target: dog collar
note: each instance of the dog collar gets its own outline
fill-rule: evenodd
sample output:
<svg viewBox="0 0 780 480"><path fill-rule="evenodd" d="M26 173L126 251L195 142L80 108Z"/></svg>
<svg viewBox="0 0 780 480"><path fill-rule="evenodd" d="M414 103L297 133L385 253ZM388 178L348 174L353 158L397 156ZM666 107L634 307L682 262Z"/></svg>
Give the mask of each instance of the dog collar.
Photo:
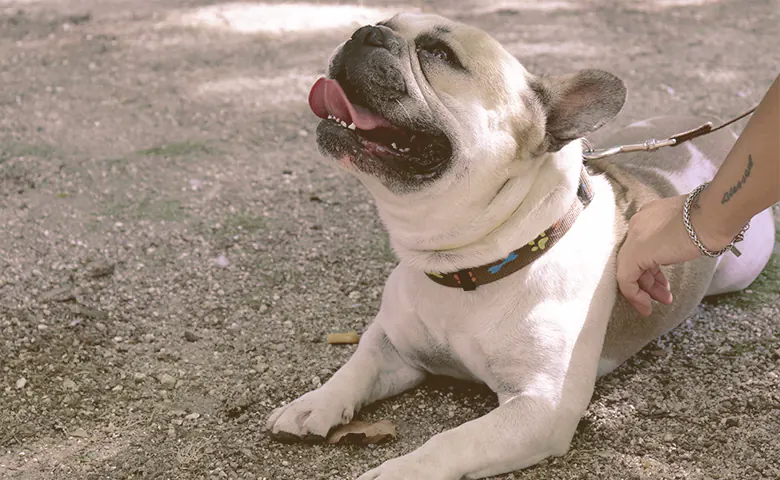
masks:
<svg viewBox="0 0 780 480"><path fill-rule="evenodd" d="M588 173L583 166L580 176L580 181L577 193L577 197L570 208L560 219L530 242L518 249L511 252L506 258L484 265L448 273L425 272L427 276L435 282L448 287L460 288L466 291L473 291L479 286L497 281L512 274L528 265L541 256L563 237L567 231L571 228L580 214L590 203L594 195Z"/></svg>

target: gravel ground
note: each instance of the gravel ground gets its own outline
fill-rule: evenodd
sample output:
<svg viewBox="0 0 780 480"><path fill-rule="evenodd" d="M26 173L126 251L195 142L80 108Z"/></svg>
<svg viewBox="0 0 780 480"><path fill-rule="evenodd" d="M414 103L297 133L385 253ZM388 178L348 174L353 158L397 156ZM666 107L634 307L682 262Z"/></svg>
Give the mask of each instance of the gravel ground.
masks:
<svg viewBox="0 0 780 480"><path fill-rule="evenodd" d="M293 10L274 1L255 5L179 0L0 0L0 477L12 479L234 478L286 480L349 479L388 458L413 450L431 436L495 408L496 398L482 387L440 379L365 410L362 419L388 418L398 425L397 441L373 448L278 444L260 431L268 412L325 381L353 353L353 346L329 346L323 341L329 332L364 329L376 311L384 279L396 262L367 193L351 178L319 159L313 137L316 122L304 98L333 48L359 25L396 10L421 7L486 28L536 73L562 73L585 67L609 69L625 80L630 90L627 106L611 127L658 114L689 114L725 118L757 103L780 66L780 3L776 0L522 1L490 6L475 0L396 3L365 1L356 7ZM706 301L693 317L598 384L593 402L567 455L498 479L772 479L780 477L780 260L777 254L763 276L745 292Z"/></svg>

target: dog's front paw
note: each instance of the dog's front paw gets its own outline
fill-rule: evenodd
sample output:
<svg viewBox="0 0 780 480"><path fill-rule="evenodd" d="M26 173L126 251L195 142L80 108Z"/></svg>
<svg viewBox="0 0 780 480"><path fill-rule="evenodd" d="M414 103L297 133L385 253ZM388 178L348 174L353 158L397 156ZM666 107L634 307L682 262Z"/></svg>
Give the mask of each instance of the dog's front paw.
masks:
<svg viewBox="0 0 780 480"><path fill-rule="evenodd" d="M265 427L272 437L281 441L294 441L298 440L315 441L323 441L332 427L349 422L354 414L354 405L349 405L338 395L323 388L319 388L302 396L296 400L275 410L269 417Z"/></svg>
<svg viewBox="0 0 780 480"><path fill-rule="evenodd" d="M387 461L380 466L362 475L358 480L459 480L463 477L452 470L452 463L446 463L437 461L433 458L422 455L418 451L398 458Z"/></svg>

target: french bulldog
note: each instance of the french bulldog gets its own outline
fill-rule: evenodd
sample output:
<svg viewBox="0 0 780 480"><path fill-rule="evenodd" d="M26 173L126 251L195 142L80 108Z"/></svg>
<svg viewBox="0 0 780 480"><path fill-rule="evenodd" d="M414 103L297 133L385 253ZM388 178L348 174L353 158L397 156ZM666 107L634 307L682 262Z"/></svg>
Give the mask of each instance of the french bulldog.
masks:
<svg viewBox="0 0 780 480"><path fill-rule="evenodd" d="M324 439L331 428L350 421L363 406L413 388L433 373L484 383L497 394L499 406L486 415L435 436L411 453L388 461L360 476L359 480L448 480L482 478L528 467L549 456L564 455L591 398L597 378L610 372L655 338L684 321L706 295L740 290L750 284L766 265L774 244L773 218L768 210L756 216L740 247L743 256L706 257L664 269L675 299L671 306L656 304L651 318L641 317L618 292L615 261L632 215L650 200L688 192L712 178L736 138L725 129L678 147L593 161L583 168L583 138L606 123L621 110L627 95L623 82L610 73L590 69L563 76L535 76L484 31L434 15L405 13L358 30L330 56L326 78L319 79L310 92L310 107L321 120L316 131L320 151L356 177L370 190L400 262L388 278L376 319L367 327L352 358L321 387L272 412L265 428L276 438ZM695 119L658 118L629 125L605 143L620 144L687 130L702 123Z"/></svg>

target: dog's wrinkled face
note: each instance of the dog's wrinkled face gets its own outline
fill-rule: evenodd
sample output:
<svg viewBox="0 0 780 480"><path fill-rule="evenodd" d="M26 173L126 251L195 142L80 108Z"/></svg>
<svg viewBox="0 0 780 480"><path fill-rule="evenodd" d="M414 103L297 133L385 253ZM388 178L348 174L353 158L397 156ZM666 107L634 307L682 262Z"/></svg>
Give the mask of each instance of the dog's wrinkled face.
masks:
<svg viewBox="0 0 780 480"><path fill-rule="evenodd" d="M389 20L360 28L331 57L327 78L320 79L312 88L309 99L311 108L322 120L316 132L320 150L369 183L376 180L394 195L416 192L437 184L437 190L450 190L465 179L471 182L506 170L520 157L557 149L587 131L592 131L613 116L621 107L625 94L621 81L602 72L591 72L561 79L541 79L531 75L493 39L483 31L433 15L399 14ZM618 100L607 102L609 108L592 108L595 103L603 102L606 91ZM589 109L597 112L585 115L586 128L575 110ZM575 90L579 99L566 103L567 90ZM570 104L568 108L557 108L562 103Z"/></svg>

